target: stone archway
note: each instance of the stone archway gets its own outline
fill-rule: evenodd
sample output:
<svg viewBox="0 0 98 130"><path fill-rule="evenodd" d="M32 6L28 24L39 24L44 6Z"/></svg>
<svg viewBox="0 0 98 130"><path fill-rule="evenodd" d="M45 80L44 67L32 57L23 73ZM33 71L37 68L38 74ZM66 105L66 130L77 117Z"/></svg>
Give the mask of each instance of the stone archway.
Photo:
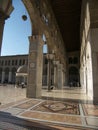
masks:
<svg viewBox="0 0 98 130"><path fill-rule="evenodd" d="M47 38L48 36L47 41L48 44L50 49L49 52L49 53L52 52L53 49L56 45L56 43L58 47L57 48L58 56L56 57L60 57L61 54L60 63L64 61L65 56L63 55L64 53L63 41L60 33L60 29L59 31L58 28L55 17L54 17L52 12L48 10L50 9L46 7L48 7L47 4L48 0L46 3L45 1L41 3L41 11L42 11L41 13L39 8L38 10L38 7L40 3L37 1L26 0L22 0L29 14L31 22L32 36L29 37L30 43L29 58L28 69L29 67L28 76L28 81L27 96L30 97L37 97L41 96L42 76L42 60L43 62L42 55L42 48L43 42L42 35L44 32ZM12 1L10 0L7 1L12 5ZM60 51L60 50L62 50L62 55ZM54 21L53 23L51 22ZM36 78L35 76L36 74Z"/></svg>

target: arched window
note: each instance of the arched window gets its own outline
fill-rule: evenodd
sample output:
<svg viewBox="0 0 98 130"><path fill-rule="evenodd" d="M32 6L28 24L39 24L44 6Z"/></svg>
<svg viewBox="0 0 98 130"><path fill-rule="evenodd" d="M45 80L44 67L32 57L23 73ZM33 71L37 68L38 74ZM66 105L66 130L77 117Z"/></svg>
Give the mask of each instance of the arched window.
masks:
<svg viewBox="0 0 98 130"><path fill-rule="evenodd" d="M73 64L78 64L78 57L74 57L73 62L75 63Z"/></svg>
<svg viewBox="0 0 98 130"><path fill-rule="evenodd" d="M71 84L73 86L79 86L77 85L79 82L79 71L75 66L74 68L73 66L69 68L69 84Z"/></svg>
<svg viewBox="0 0 98 130"><path fill-rule="evenodd" d="M12 60L12 65L14 65L14 60Z"/></svg>
<svg viewBox="0 0 98 130"><path fill-rule="evenodd" d="M23 59L23 66L25 63L25 59Z"/></svg>
<svg viewBox="0 0 98 130"><path fill-rule="evenodd" d="M22 61L20 59L19 61L19 65L22 65Z"/></svg>
<svg viewBox="0 0 98 130"><path fill-rule="evenodd" d="M9 68L5 68L5 77L4 82L7 83L8 83L9 73Z"/></svg>
<svg viewBox="0 0 98 130"><path fill-rule="evenodd" d="M69 64L72 64L73 62L73 61L72 57L69 57Z"/></svg>
<svg viewBox="0 0 98 130"><path fill-rule="evenodd" d="M4 62L3 59L1 64L4 65Z"/></svg>
<svg viewBox="0 0 98 130"><path fill-rule="evenodd" d="M8 65L10 65L10 60L8 60Z"/></svg>

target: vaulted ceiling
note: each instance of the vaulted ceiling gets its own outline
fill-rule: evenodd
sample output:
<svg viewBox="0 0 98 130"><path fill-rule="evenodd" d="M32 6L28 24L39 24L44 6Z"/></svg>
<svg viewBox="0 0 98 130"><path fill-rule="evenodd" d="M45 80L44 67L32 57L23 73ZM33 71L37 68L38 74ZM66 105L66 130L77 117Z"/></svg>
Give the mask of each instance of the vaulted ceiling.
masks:
<svg viewBox="0 0 98 130"><path fill-rule="evenodd" d="M66 48L68 52L72 51L76 51L80 49L80 24L81 8L81 4L82 0L49 0L50 2L54 13L58 24L63 38Z"/></svg>

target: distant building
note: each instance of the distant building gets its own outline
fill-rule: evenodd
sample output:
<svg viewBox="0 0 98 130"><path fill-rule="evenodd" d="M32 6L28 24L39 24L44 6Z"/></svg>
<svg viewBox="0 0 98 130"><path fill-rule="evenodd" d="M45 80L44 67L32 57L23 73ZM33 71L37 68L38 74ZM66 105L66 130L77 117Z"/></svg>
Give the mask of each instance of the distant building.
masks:
<svg viewBox="0 0 98 130"><path fill-rule="evenodd" d="M1 56L0 59L0 83L10 83L14 84L16 81L16 73L19 67L25 65L27 66L28 64L28 55L14 55L12 56Z"/></svg>
<svg viewBox="0 0 98 130"><path fill-rule="evenodd" d="M9 56L1 56L0 59L0 83L6 83L17 84L21 84L23 81L26 85L27 84L28 70L28 55L13 55ZM68 54L68 62L67 64L68 68L67 77L64 81L64 85L69 85L69 87L72 83L72 86L77 86L77 83L80 82L79 75L79 52L71 52L69 53ZM45 53L43 56L43 70L42 83L43 87L46 87L48 82L48 77L47 79L48 71L48 61ZM51 85L55 84L54 83L54 66L52 62L51 67Z"/></svg>

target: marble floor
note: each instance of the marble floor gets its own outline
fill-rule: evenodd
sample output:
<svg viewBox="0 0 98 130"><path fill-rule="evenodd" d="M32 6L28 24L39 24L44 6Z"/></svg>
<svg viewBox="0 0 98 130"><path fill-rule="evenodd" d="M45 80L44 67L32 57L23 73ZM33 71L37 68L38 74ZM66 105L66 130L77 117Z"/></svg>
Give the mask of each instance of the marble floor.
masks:
<svg viewBox="0 0 98 130"><path fill-rule="evenodd" d="M92 101L91 97L88 96L84 90L79 87L80 88L73 87L71 88L67 87L63 88L65 89L59 90L53 90L50 92L46 91L48 90L43 89L42 92L42 97L46 97L48 99L52 97L52 99L53 97L55 101L56 97L58 99L62 99L60 100L64 99L79 100L85 102L89 102L87 101L91 102L92 102Z"/></svg>
<svg viewBox="0 0 98 130"><path fill-rule="evenodd" d="M5 85L7 84L3 85L1 83L0 88L0 103L1 101L2 105L5 104L18 101L18 100L26 98L26 89L18 88L17 89L15 85Z"/></svg>
<svg viewBox="0 0 98 130"><path fill-rule="evenodd" d="M69 91L68 89L64 90L64 94L61 90L61 94L60 91L59 90L55 90L51 92L47 92L47 90L43 90L42 92L42 96L45 98L39 99L30 99L26 98L25 93L26 95L26 89L18 88L16 88L12 86L6 85L8 86L0 86L0 101L1 103L0 108L0 112L8 113L11 115L16 117L20 119L25 119L32 122L35 121L35 122L39 122L48 126L52 126L53 129L57 128L59 130L98 130L98 105L94 105L91 103L85 103L88 99L83 90L79 91L81 90L75 88ZM77 100L84 100L84 102L77 102L73 100L72 100L74 96ZM50 99L48 99L53 95L54 96L51 101ZM71 94L71 98L70 98L67 96L65 96L69 94L70 96ZM61 95L62 99L66 99L64 100L59 100ZM82 95L85 95L85 99L84 96ZM54 100L57 99L58 97L58 100ZM76 94L76 98L75 96Z"/></svg>
<svg viewBox="0 0 98 130"><path fill-rule="evenodd" d="M50 92L47 91L47 89L42 89L42 98L44 98L48 100L50 98L54 99L53 100L59 99L63 100L61 99L69 99L74 100L72 99L82 101L82 99L84 103L85 102L92 101L92 99L86 95L85 91L83 89L79 88L77 88L73 87L73 88L66 87L62 90L53 90ZM4 104L12 102L15 102L21 99L27 98L26 97L26 88L23 88L23 89L19 87L18 89L15 85L0 85L0 101L3 105ZM6 94L6 99L5 97Z"/></svg>

